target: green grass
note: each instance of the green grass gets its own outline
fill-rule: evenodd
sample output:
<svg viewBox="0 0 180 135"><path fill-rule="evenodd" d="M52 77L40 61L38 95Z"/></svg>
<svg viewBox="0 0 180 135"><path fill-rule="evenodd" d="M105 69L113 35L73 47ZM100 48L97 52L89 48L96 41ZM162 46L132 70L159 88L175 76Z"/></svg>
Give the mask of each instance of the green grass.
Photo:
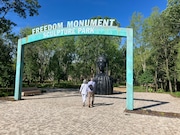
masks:
<svg viewBox="0 0 180 135"><path fill-rule="evenodd" d="M172 95L172 96L180 98L180 92L174 92L170 94Z"/></svg>
<svg viewBox="0 0 180 135"><path fill-rule="evenodd" d="M133 88L134 92L146 92L145 88L141 86L134 86Z"/></svg>
<svg viewBox="0 0 180 135"><path fill-rule="evenodd" d="M147 92L160 93L169 94L175 97L180 98L180 92L178 92L180 91L171 93L169 92L164 92L164 90L160 89L159 88L156 92L152 91L147 90L149 91ZM134 87L134 92L146 92L145 88L141 86L134 86L133 89Z"/></svg>

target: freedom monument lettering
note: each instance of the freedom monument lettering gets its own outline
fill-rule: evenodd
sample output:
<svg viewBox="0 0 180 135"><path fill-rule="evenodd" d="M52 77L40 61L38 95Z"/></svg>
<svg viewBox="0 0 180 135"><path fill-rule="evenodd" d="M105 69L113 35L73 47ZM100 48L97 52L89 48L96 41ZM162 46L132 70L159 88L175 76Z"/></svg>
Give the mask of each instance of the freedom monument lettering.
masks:
<svg viewBox="0 0 180 135"><path fill-rule="evenodd" d="M79 20L71 21L67 21L66 25L62 22L51 24L46 25L35 28L32 29L32 34L36 34L44 32L43 33L43 37L46 38L47 38L60 35L65 35L82 34L94 34L94 31L95 27L113 27L113 23L115 22L115 19L87 19L85 20Z"/></svg>
<svg viewBox="0 0 180 135"><path fill-rule="evenodd" d="M71 36L92 35L104 35L115 36L126 37L127 42L126 57L126 109L129 110L133 110L133 103L134 105L133 98L133 30L130 28L120 28L116 26L113 26L115 19L84 19L86 20L81 20L67 21L66 23L62 22L55 23L53 24L49 24L38 27L32 29L32 34L18 40L17 55L16 71L15 86L14 99L17 100L21 100L22 84L23 73L24 53L24 45L46 39L51 38L66 36Z"/></svg>
<svg viewBox="0 0 180 135"><path fill-rule="evenodd" d="M104 27L109 26L113 26L113 24L115 21L115 19L90 19L86 20L79 20L71 21L67 21L67 23L66 27L69 28L77 27L92 26L102 26ZM50 24L39 27L32 29L32 34L36 34L40 32L51 31L51 30L60 29L64 28L64 24L63 22L59 22L59 23Z"/></svg>

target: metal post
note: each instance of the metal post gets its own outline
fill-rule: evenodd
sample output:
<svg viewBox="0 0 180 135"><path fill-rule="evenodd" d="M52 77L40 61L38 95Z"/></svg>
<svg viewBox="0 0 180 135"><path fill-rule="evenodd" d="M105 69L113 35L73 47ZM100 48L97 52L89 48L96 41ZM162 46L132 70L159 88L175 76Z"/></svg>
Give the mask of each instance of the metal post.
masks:
<svg viewBox="0 0 180 135"><path fill-rule="evenodd" d="M133 100L133 30L129 28L129 30L127 27L127 47L126 56L127 60L126 61L126 81L127 79L126 83L127 81L126 86L126 109L129 110L133 110L134 103Z"/></svg>
<svg viewBox="0 0 180 135"><path fill-rule="evenodd" d="M17 56L16 71L16 76L15 85L14 98L15 100L19 100L21 99L22 85L23 68L23 61L24 61L23 59L24 55L23 57L24 53L24 47L21 43L21 41L19 38L18 43Z"/></svg>

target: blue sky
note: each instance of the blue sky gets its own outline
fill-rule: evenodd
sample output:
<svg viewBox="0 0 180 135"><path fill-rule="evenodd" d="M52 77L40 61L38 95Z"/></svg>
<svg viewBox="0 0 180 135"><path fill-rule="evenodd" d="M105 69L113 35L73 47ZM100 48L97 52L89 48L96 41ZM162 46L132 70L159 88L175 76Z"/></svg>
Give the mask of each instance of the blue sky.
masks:
<svg viewBox="0 0 180 135"><path fill-rule="evenodd" d="M130 23L131 17L134 12L141 12L144 16L145 18L149 16L151 14L153 6L154 7L159 7L160 11L166 10L165 9L167 5L167 0L39 0L40 5L43 6L39 10L39 16L29 17L25 19L20 18L12 13L8 14L8 18L9 18L14 21L18 25L12 30L18 33L21 28L28 27L32 27L32 28L40 26L46 24L51 24L59 22L65 22L73 20L79 20L88 19L97 16L101 16L103 17L108 16L108 17L117 19L118 21L121 25L121 27L127 27Z"/></svg>

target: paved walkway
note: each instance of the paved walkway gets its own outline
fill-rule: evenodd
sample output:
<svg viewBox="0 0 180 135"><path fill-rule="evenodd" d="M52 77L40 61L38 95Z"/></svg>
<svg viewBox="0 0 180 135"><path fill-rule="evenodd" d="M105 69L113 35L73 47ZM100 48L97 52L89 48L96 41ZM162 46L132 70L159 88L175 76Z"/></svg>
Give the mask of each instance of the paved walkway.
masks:
<svg viewBox="0 0 180 135"><path fill-rule="evenodd" d="M96 95L95 100L95 107L91 108L86 107L82 107L81 98L80 94L76 91L56 91L37 96L21 97L25 100L15 101L0 101L0 135L180 135L180 118L172 118L152 116L128 113L124 112L126 104L126 94L124 93L109 95ZM134 108L138 108L142 107L153 110L160 111L173 112L180 113L180 99L178 99L166 94L142 93L134 93Z"/></svg>

